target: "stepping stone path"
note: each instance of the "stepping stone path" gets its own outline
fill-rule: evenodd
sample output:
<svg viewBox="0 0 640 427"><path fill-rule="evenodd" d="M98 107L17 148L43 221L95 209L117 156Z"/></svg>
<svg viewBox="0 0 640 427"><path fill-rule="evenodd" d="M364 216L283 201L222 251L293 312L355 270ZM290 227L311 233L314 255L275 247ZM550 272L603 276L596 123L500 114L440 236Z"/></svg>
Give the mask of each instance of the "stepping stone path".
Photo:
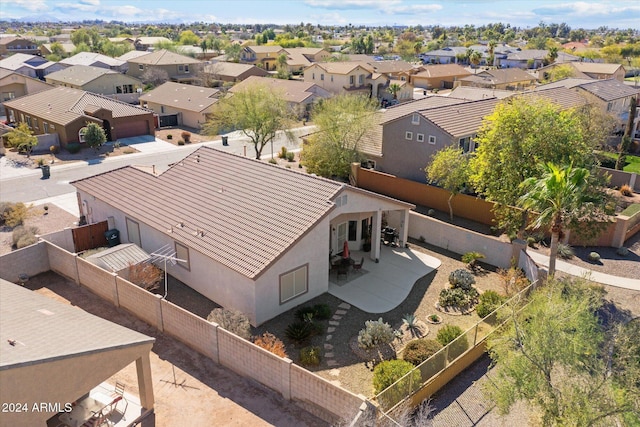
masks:
<svg viewBox="0 0 640 427"><path fill-rule="evenodd" d="M332 334L340 324L340 320L346 315L351 307L351 305L345 302L341 303L329 322L330 326L326 329L328 334L325 338L324 351L325 349L324 357L328 367L338 366L338 362L334 358L335 356L333 352L334 346L328 342L332 340L333 335ZM330 371L331 375L338 376L340 371L337 368ZM339 381L335 381L339 384Z"/></svg>

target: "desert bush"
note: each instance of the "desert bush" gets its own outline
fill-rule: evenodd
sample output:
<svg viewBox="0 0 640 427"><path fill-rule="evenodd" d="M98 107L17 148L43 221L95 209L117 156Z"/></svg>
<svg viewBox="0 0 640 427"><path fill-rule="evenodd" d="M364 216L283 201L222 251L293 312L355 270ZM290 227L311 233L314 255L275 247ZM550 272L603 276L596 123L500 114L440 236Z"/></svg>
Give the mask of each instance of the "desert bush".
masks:
<svg viewBox="0 0 640 427"><path fill-rule="evenodd" d="M484 318L496 309L502 305L505 299L495 291L489 290L481 294L479 298L479 302L476 308L476 311L480 318Z"/></svg>
<svg viewBox="0 0 640 427"><path fill-rule="evenodd" d="M19 226L14 229L12 233L12 237L13 245L18 249L37 243L38 239L37 239L36 235L40 231L35 227L29 227Z"/></svg>
<svg viewBox="0 0 640 427"><path fill-rule="evenodd" d="M564 259L569 259L573 258L575 254L571 246L567 244L559 243L558 246L558 256L559 256Z"/></svg>
<svg viewBox="0 0 640 427"><path fill-rule="evenodd" d="M358 338L358 346L364 349L370 349L378 345L391 343L394 340L395 336L393 329L388 323L383 322L381 317L377 321L371 320L365 322L365 328L359 331Z"/></svg>
<svg viewBox="0 0 640 427"><path fill-rule="evenodd" d="M186 131L183 131L181 134L182 139L187 143L190 143L191 133Z"/></svg>
<svg viewBox="0 0 640 427"><path fill-rule="evenodd" d="M594 262L599 262L601 257L600 256L597 252L590 252L588 256L589 261Z"/></svg>
<svg viewBox="0 0 640 427"><path fill-rule="evenodd" d="M272 164L277 164L277 160L275 158L271 158L267 161Z"/></svg>
<svg viewBox="0 0 640 427"><path fill-rule="evenodd" d="M45 159L41 157L37 159L37 165L40 167L44 165L45 163Z"/></svg>
<svg viewBox="0 0 640 427"><path fill-rule="evenodd" d="M459 326L453 325L445 325L438 331L436 339L442 346L445 346L456 339L459 336L463 334L462 330Z"/></svg>
<svg viewBox="0 0 640 427"><path fill-rule="evenodd" d="M418 327L417 320L417 316L416 318L415 314L410 313L406 313L402 319L404 325L406 325L409 330L412 331L417 331Z"/></svg>
<svg viewBox="0 0 640 427"><path fill-rule="evenodd" d="M28 206L21 202L11 203L3 207L3 218L4 224L10 227L16 227L23 224L26 219L29 215L30 205Z"/></svg>
<svg viewBox="0 0 640 427"><path fill-rule="evenodd" d="M294 162L295 160L295 153L293 152L288 152L286 157L288 162Z"/></svg>
<svg viewBox="0 0 640 427"><path fill-rule="evenodd" d="M308 346L310 347L305 347L301 349L300 354L300 363L304 366L316 366L320 364L320 348L316 346Z"/></svg>
<svg viewBox="0 0 640 427"><path fill-rule="evenodd" d="M405 347L402 354L402 358L416 366L420 364L441 349L442 345L438 341L427 339L417 339L409 342Z"/></svg>
<svg viewBox="0 0 640 427"><path fill-rule="evenodd" d="M288 152L286 147L284 146L282 146L280 151L278 155L278 157L282 159L286 159L287 157Z"/></svg>
<svg viewBox="0 0 640 427"><path fill-rule="evenodd" d="M627 196L629 197L633 195L633 192L630 186L625 184L621 186L619 191L623 196Z"/></svg>
<svg viewBox="0 0 640 427"><path fill-rule="evenodd" d="M178 145L180 146L184 146L185 145L185 141L181 139L181 140L178 141Z"/></svg>
<svg viewBox="0 0 640 427"><path fill-rule="evenodd" d="M159 286L163 279L164 273L160 268L150 263L142 262L144 263L130 264L128 268L128 280L146 290L151 291L158 289Z"/></svg>
<svg viewBox="0 0 640 427"><path fill-rule="evenodd" d="M376 394L379 393L393 384L408 373L413 370L413 373L405 378L399 385L399 389L403 389L409 384L402 384L406 381L412 383L414 391L420 384L421 380L421 375L418 369L414 369L414 365L404 360L391 360L387 361L384 361L377 365L374 370L373 383Z"/></svg>
<svg viewBox="0 0 640 427"><path fill-rule="evenodd" d="M461 309L467 309L476 303L479 294L477 290L473 287L466 291L461 288L453 288L443 289L440 293L438 302L441 307L455 307Z"/></svg>
<svg viewBox="0 0 640 427"><path fill-rule="evenodd" d="M479 252L472 251L464 254L461 259L466 265L467 263L467 267L473 271L475 271L478 267L478 260L480 259L484 259L485 255Z"/></svg>
<svg viewBox="0 0 640 427"><path fill-rule="evenodd" d="M457 288L461 289L465 291L469 291L475 283L475 279L473 275L469 271L465 269L457 269L450 273L449 278L449 282L453 288Z"/></svg>
<svg viewBox="0 0 640 427"><path fill-rule="evenodd" d="M81 145L78 143L68 143L66 146L67 151L72 154L74 154L78 153L81 149Z"/></svg>
<svg viewBox="0 0 640 427"><path fill-rule="evenodd" d="M51 154L57 154L59 151L59 147L55 145L51 145L49 150Z"/></svg>
<svg viewBox="0 0 640 427"><path fill-rule="evenodd" d="M268 332L266 332L262 335L254 338L254 344L280 357L284 358L288 357L283 342L274 335Z"/></svg>
<svg viewBox="0 0 640 427"><path fill-rule="evenodd" d="M245 314L237 310L232 309L216 308L207 316L207 321L216 323L224 329L242 338L249 340L251 335L250 332L250 325L249 320Z"/></svg>
<svg viewBox="0 0 640 427"><path fill-rule="evenodd" d="M309 319L309 315L311 315L311 319L316 320L325 320L331 318L331 308L326 304L316 304L312 306L306 306L299 309L295 311L295 316L298 320L303 321Z"/></svg>
<svg viewBox="0 0 640 427"><path fill-rule="evenodd" d="M293 341L299 344L307 341L314 333L314 326L313 322L307 321L297 321L287 326L285 333L288 338Z"/></svg>
<svg viewBox="0 0 640 427"><path fill-rule="evenodd" d="M523 270L516 267L512 267L507 270L499 269L498 273L502 282L504 293L508 296L513 295L525 288L530 284L529 280L525 275Z"/></svg>
<svg viewBox="0 0 640 427"><path fill-rule="evenodd" d="M173 136L172 134L167 134L167 138L168 140L172 140Z"/></svg>

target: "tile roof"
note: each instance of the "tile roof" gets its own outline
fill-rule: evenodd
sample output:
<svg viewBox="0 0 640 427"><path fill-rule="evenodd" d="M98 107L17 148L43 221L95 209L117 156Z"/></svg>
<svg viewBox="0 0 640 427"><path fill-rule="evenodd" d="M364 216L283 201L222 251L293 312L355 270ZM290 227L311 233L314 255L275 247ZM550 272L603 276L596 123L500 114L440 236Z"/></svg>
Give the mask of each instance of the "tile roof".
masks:
<svg viewBox="0 0 640 427"><path fill-rule="evenodd" d="M525 81L533 81L537 79L525 71L518 68L508 68L506 69L497 69L487 70L460 79L466 81L490 82L492 84L502 84L515 83Z"/></svg>
<svg viewBox="0 0 640 427"><path fill-rule="evenodd" d="M470 86L459 86L452 90L450 94L451 97L472 101L493 98L503 99L517 94L513 91L496 89L485 88Z"/></svg>
<svg viewBox="0 0 640 427"><path fill-rule="evenodd" d="M640 89L629 86L613 78L612 79L600 80L596 80L578 85L578 87L590 93L607 102L636 95L640 93Z"/></svg>
<svg viewBox="0 0 640 427"><path fill-rule="evenodd" d="M65 125L85 116L84 111L89 106L95 106L112 111L114 118L130 116L151 114L151 111L106 97L81 90L64 87L59 87L24 96L4 103L6 107L14 108L48 120L54 123Z"/></svg>
<svg viewBox="0 0 640 427"><path fill-rule="evenodd" d="M140 37L136 38L134 42L137 43L144 45L155 45L159 43L169 43L172 41L171 40L165 37L159 36L161 37L148 37L144 36L146 37Z"/></svg>
<svg viewBox="0 0 640 427"><path fill-rule="evenodd" d="M200 112L207 110L218 101L218 97L220 93L219 89L200 87L202 86L189 85L171 82L167 82L138 98L140 101L151 102L176 108L189 111Z"/></svg>
<svg viewBox="0 0 640 427"><path fill-rule="evenodd" d="M421 115L454 137L460 137L472 134L478 131L484 117L492 113L495 107L501 101L496 99L483 100L468 102L461 104L447 106L420 111Z"/></svg>
<svg viewBox="0 0 640 427"><path fill-rule="evenodd" d="M507 60L527 61L531 59L545 59L548 55L548 50L536 49L525 49L523 50L509 53L507 56Z"/></svg>
<svg viewBox="0 0 640 427"><path fill-rule="evenodd" d="M423 66L423 70L413 75L417 77L433 78L451 76L467 76L471 74L470 72L463 67L457 64L437 64L435 65L427 65Z"/></svg>
<svg viewBox="0 0 640 427"><path fill-rule="evenodd" d="M372 72L368 68L366 63L355 61L350 61L348 62L317 62L312 64L311 67L316 66L320 67L328 73L333 74L347 74L352 71L358 67L362 68L369 72Z"/></svg>
<svg viewBox="0 0 640 427"><path fill-rule="evenodd" d="M587 62L575 62L571 64L579 71L585 73L613 74L618 71L621 67L624 68L622 65L618 64L595 63Z"/></svg>
<svg viewBox="0 0 640 427"><path fill-rule="evenodd" d="M75 49L75 45L72 43L59 43L62 48L64 52L68 54L73 52ZM46 43L41 46L43 47L50 51L51 51L51 49L52 43Z"/></svg>
<svg viewBox="0 0 640 427"><path fill-rule="evenodd" d="M268 72L263 69L251 64L233 63L231 62L219 61L204 66L204 72L213 74L214 75L226 76L239 77L244 73L253 69L257 69L258 70L265 75L268 75Z"/></svg>
<svg viewBox="0 0 640 427"><path fill-rule="evenodd" d="M287 51L286 56L287 54L287 64L290 66L305 67L310 66L311 62L303 53L299 52L291 52Z"/></svg>
<svg viewBox="0 0 640 427"><path fill-rule="evenodd" d="M245 49L249 49L256 53L275 53L279 52L284 49L280 46L274 45L254 45L250 46L246 46Z"/></svg>
<svg viewBox="0 0 640 427"><path fill-rule="evenodd" d="M145 51L132 50L120 56L117 59L127 62L131 60L132 59L141 57L150 54L150 52L146 51Z"/></svg>
<svg viewBox="0 0 640 427"><path fill-rule="evenodd" d="M162 49L162 50L155 51L142 56L128 59L127 62L137 64L155 65L192 64L197 64L202 63L202 61L166 50Z"/></svg>
<svg viewBox="0 0 640 427"><path fill-rule="evenodd" d="M233 93L240 90L243 90L251 85L261 84L268 85L276 90L281 92L287 102L294 103L299 103L303 102L315 94L314 89L318 87L314 83L297 80L286 80L267 77L251 76L241 82L236 83L229 91Z"/></svg>
<svg viewBox="0 0 640 427"><path fill-rule="evenodd" d="M90 66L96 63L96 62L100 62L110 66L111 67L119 67L125 64L125 61L107 56L102 54L91 52L81 52L77 54L67 58L61 60L59 63L69 65L83 65Z"/></svg>
<svg viewBox="0 0 640 427"><path fill-rule="evenodd" d="M366 63L372 71L383 74L396 73L404 71L406 72L414 70L415 67L411 64L405 61L401 60L396 61L392 60L387 60L385 61L367 61Z"/></svg>
<svg viewBox="0 0 640 427"><path fill-rule="evenodd" d="M75 357L127 348L147 343L153 343L155 339L91 314L77 307L57 301L0 278L0 316L2 323L0 330L0 340L2 347L0 354L0 371ZM7 341L15 341L17 345L11 346Z"/></svg>
<svg viewBox="0 0 640 427"><path fill-rule="evenodd" d="M152 258L148 253L134 243L128 243L126 244L120 244L86 257L87 261L113 272L117 272L126 269L130 266L147 261Z"/></svg>
<svg viewBox="0 0 640 427"><path fill-rule="evenodd" d="M82 86L100 77L108 74L117 75L121 73L109 69L98 67L82 65L76 65L48 74L45 78L59 82Z"/></svg>
<svg viewBox="0 0 640 427"><path fill-rule="evenodd" d="M126 167L71 183L80 191L85 191L115 208L247 277L256 278L334 208L333 198L347 185L210 148L201 147L159 176L148 174L132 167ZM122 182L136 183L134 185L113 185Z"/></svg>
<svg viewBox="0 0 640 427"><path fill-rule="evenodd" d="M562 108L571 108L583 105L587 103L587 99L574 90L565 87L549 88L540 87L533 91L523 93L522 96L540 96L558 105Z"/></svg>
<svg viewBox="0 0 640 427"><path fill-rule="evenodd" d="M587 83L594 81L594 79L586 77L588 78L567 78L555 81L556 82L547 83L538 87L540 89L546 88L561 87L572 88L578 86L582 84Z"/></svg>

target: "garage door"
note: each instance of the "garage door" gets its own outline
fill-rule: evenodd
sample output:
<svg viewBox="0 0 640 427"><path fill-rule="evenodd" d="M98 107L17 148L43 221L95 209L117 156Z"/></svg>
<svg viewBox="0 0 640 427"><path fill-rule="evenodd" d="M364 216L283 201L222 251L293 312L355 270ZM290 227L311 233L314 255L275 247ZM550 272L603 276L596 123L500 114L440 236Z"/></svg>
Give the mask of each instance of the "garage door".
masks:
<svg viewBox="0 0 640 427"><path fill-rule="evenodd" d="M148 122L146 121L125 122L116 124L115 128L115 133L117 134L117 138L123 138L132 137L149 134Z"/></svg>
<svg viewBox="0 0 640 427"><path fill-rule="evenodd" d="M178 124L178 116L177 114L173 114L171 115L167 115L161 116L159 117L159 121L160 127L164 127L177 126Z"/></svg>

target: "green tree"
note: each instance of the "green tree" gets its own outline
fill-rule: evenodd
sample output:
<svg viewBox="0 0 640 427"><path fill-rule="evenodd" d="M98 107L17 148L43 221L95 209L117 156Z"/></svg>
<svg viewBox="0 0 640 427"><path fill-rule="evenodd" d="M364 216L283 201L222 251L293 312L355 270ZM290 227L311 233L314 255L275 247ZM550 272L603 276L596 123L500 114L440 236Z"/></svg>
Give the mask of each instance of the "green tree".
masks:
<svg viewBox="0 0 640 427"><path fill-rule="evenodd" d="M593 151L596 145L592 134L586 131L583 121L585 116L578 110L572 109L564 110L546 99L526 96L512 98L497 105L493 112L484 119L475 141L479 146L470 162L472 185L476 191L497 204L495 210L498 227L513 232L523 225L524 218L521 213L510 208L524 192L520 185L526 178L542 176L542 171L539 166L551 162L562 165L569 164L590 169L597 163Z"/></svg>
<svg viewBox="0 0 640 427"><path fill-rule="evenodd" d="M204 126L204 132L210 135L215 135L224 130L233 129L241 130L251 141L255 151L256 159L260 159L262 151L266 144L273 141L277 131L287 130L294 117L293 112L284 98L284 95L269 85L260 83L248 86L241 90L235 91L228 96L221 99L215 104L210 118Z"/></svg>
<svg viewBox="0 0 640 427"><path fill-rule="evenodd" d="M84 134L84 138L85 142L88 146L93 148L97 151L107 140L106 135L104 130L101 126L96 123L92 122L88 122L86 127L83 128Z"/></svg>
<svg viewBox="0 0 640 427"><path fill-rule="evenodd" d="M508 413L516 402L525 401L540 412L542 426L580 426L619 425L619 417L629 415L636 418L640 415L637 399L640 380L638 373L640 349L637 339L629 339L637 327L605 329L598 319L597 310L602 306L604 290L577 278L574 282L552 281L544 287L532 293L529 304L525 306L513 304L498 312L505 325L488 338L488 351L496 366L496 374L492 376L492 383L484 390L502 413Z"/></svg>
<svg viewBox="0 0 640 427"><path fill-rule="evenodd" d="M50 45L50 48L51 54L56 55L60 57L64 57L66 53L61 43L57 42L55 42Z"/></svg>
<svg viewBox="0 0 640 427"><path fill-rule="evenodd" d="M397 95L399 91L400 92L402 88L401 87L398 83L391 83L387 89L387 90L393 97L393 99L397 99Z"/></svg>
<svg viewBox="0 0 640 427"><path fill-rule="evenodd" d="M225 56L226 54L227 60L227 61L232 62L239 62L242 49L242 47L238 44L237 44L230 43L225 46L224 51Z"/></svg>
<svg viewBox="0 0 640 427"><path fill-rule="evenodd" d="M193 31L189 30L185 30L180 33L179 39L178 43L181 45L198 45L200 41L200 39Z"/></svg>
<svg viewBox="0 0 640 427"><path fill-rule="evenodd" d="M539 178L533 177L527 179L519 186L527 192L518 199L518 206L536 212L535 220L529 225L531 229L548 228L551 233L551 238L549 268L549 276L554 277L560 232L569 227L576 231L585 226L591 227L591 222L597 222L606 218L605 205L608 199L598 187L594 187L589 177L590 173L587 169L568 166L560 167L548 162L543 176Z"/></svg>
<svg viewBox="0 0 640 427"><path fill-rule="evenodd" d="M553 82L564 79L574 77L575 75L575 68L568 64L564 64L562 65L558 65L551 68L552 69L545 74L545 82Z"/></svg>
<svg viewBox="0 0 640 427"><path fill-rule="evenodd" d="M615 168L618 170L623 170L625 163L626 159L626 155L631 147L631 134L633 127L634 121L636 116L637 102L637 97L631 97L630 101L629 114L623 137L621 142L619 146L619 152L618 157L616 161Z"/></svg>
<svg viewBox="0 0 640 427"><path fill-rule="evenodd" d="M323 102L315 107L311 118L317 128L317 132L313 134L303 148L302 161L308 172L325 177L331 177L335 176L345 178L349 176L351 163L362 161L362 156L359 150L360 143L366 132L370 129L378 105L375 101L365 96L347 95L338 95Z"/></svg>
<svg viewBox="0 0 640 427"><path fill-rule="evenodd" d="M287 63L288 59L287 54L283 53L277 57L277 71L276 78L288 80L292 76L288 68L288 64Z"/></svg>
<svg viewBox="0 0 640 427"><path fill-rule="evenodd" d="M29 157L33 149L38 143L37 137L33 136L33 133L28 125L24 122L20 122L17 127L13 129L5 136L7 140L7 144L9 147L17 149L20 153L24 153Z"/></svg>
<svg viewBox="0 0 640 427"><path fill-rule="evenodd" d="M474 69L474 73L477 73L477 67L479 63L480 63L482 58L482 54L478 51L472 50L469 56L469 61L471 65L472 65Z"/></svg>
<svg viewBox="0 0 640 427"><path fill-rule="evenodd" d="M450 196L448 202L450 217L453 221L453 216L452 199L460 192L464 189L469 177L469 157L459 148L454 146L450 146L446 148L438 151L432 156L432 159L426 169L426 176L428 180L433 182L450 192Z"/></svg>

